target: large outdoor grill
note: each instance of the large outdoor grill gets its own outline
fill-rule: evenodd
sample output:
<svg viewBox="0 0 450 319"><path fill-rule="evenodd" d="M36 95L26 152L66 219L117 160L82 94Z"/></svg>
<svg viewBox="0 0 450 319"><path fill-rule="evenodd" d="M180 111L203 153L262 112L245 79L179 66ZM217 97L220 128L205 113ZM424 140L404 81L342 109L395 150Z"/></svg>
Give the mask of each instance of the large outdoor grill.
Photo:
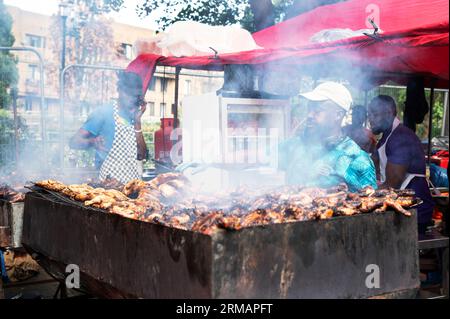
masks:
<svg viewBox="0 0 450 319"><path fill-rule="evenodd" d="M64 279L66 264L77 264L81 270L81 287L98 297L187 298L367 298L376 296L389 297L413 297L419 286L416 213L413 209L411 218L392 212L365 214L321 220L287 223L245 228L237 231L220 230L210 236L199 233L131 219L63 201L49 194L44 195L38 192L31 192L26 195L24 217L23 244L46 270L58 278ZM376 264L380 271L380 288L368 288L365 283L370 273L366 266Z"/></svg>

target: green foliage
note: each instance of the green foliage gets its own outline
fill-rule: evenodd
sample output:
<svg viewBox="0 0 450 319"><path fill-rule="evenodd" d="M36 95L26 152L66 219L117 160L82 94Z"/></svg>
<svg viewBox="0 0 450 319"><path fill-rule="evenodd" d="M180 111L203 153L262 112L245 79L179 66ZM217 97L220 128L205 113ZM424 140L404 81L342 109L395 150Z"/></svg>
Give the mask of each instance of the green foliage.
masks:
<svg viewBox="0 0 450 319"><path fill-rule="evenodd" d="M248 5L247 0L232 0L228 1L218 0L198 0L194 1L176 0L145 0L143 4L138 6L137 10L140 16L144 16L149 15L156 10L161 10L165 13L156 18L157 23L163 30L173 23L179 21L190 20L205 23L212 25L225 25L236 24L244 16L244 12Z"/></svg>
<svg viewBox="0 0 450 319"><path fill-rule="evenodd" d="M19 116L17 118L17 139L15 142L15 137L14 120L11 114L11 112L0 108L0 167L2 167L13 162L14 146L17 142L20 149L26 142L30 137L30 133L26 124L25 120Z"/></svg>
<svg viewBox="0 0 450 319"><path fill-rule="evenodd" d="M122 7L124 3L124 0L75 0L74 3L78 5L81 3L88 13L95 15L99 15L110 12L111 11L119 11Z"/></svg>
<svg viewBox="0 0 450 319"><path fill-rule="evenodd" d="M4 51L0 51L0 108L7 108L11 101L10 97L8 93L8 89L15 86L18 80L18 73L16 65L16 60L10 52ZM12 24L12 18L6 10L3 0L0 0L0 46L9 47L13 46L15 39L11 32Z"/></svg>
<svg viewBox="0 0 450 319"><path fill-rule="evenodd" d="M444 110L444 102L445 96L444 92L439 92L435 91L433 110L432 125L432 137L440 136L441 134L443 122ZM428 115L425 120L428 124ZM428 92L427 97L429 100L429 94Z"/></svg>
<svg viewBox="0 0 450 319"><path fill-rule="evenodd" d="M155 153L154 144L154 134L160 127L159 121L158 123L143 122L142 125L143 136L147 146L149 154L149 159L150 159L154 158ZM151 160L148 160L146 164L145 163L145 168L151 168L155 165L154 164Z"/></svg>
<svg viewBox="0 0 450 319"><path fill-rule="evenodd" d="M104 13L121 6L123 1L76 0L71 7L71 16L67 20L65 65L76 64L99 65L110 65L114 59L115 47L111 22ZM74 68L69 71L65 80L65 96L68 107L78 108L81 103L91 107L104 103L104 98L115 95L115 76L111 76L113 72L105 73L94 70L79 68ZM61 58L63 39L62 24L60 16L56 15L52 17L52 49L56 57ZM52 79L55 84L59 82L59 63L52 68L48 68L48 78Z"/></svg>
<svg viewBox="0 0 450 319"><path fill-rule="evenodd" d="M146 16L151 14L156 11L163 12L155 21L163 31L171 24L178 21L190 20L213 25L228 25L240 23L242 27L251 32L255 32L255 23L254 19L255 15L250 6L250 1L256 2L260 0L195 0L191 1L179 0L145 0L142 5L138 5L137 10L140 16ZM273 12L269 12L261 18L266 18L269 14L273 14L274 18L273 24L302 13L322 5L341 1L343 0L312 0L308 1L296 0L278 0L273 7Z"/></svg>

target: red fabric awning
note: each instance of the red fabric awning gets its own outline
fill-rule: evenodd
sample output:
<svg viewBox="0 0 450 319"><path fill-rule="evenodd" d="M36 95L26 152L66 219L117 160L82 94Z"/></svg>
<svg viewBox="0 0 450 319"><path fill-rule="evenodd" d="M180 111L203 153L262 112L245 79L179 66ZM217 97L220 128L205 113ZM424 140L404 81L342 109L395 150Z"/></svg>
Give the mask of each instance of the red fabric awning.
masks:
<svg viewBox="0 0 450 319"><path fill-rule="evenodd" d="M128 65L128 70L139 73L143 78L145 87L148 86L156 61L158 65L177 66L190 69L221 70L225 64L265 64L269 63L287 65L291 64L309 66L314 65L332 66L341 63L349 67L367 70L385 78L394 77L398 75L420 74L436 78L438 87L448 87L449 73L449 0L411 0L351 0L331 5L323 6L253 34L255 41L265 49L227 54L221 54L217 57L212 56L198 57L163 57L150 54L140 55ZM372 9L379 12L379 26L383 31L378 40L364 36L320 44L309 43L311 36L324 29L347 28L354 30L367 28L366 23Z"/></svg>

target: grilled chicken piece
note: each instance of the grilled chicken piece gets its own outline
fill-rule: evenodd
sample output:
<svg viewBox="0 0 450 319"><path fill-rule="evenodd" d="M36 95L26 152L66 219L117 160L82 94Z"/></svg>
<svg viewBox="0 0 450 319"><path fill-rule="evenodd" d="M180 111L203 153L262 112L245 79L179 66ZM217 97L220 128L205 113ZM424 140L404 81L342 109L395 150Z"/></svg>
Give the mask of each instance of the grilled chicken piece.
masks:
<svg viewBox="0 0 450 319"><path fill-rule="evenodd" d="M373 209L373 213L382 213L387 211L388 207L388 206L384 201L382 205L382 206L379 207L374 210Z"/></svg>
<svg viewBox="0 0 450 319"><path fill-rule="evenodd" d="M258 210L244 216L241 220L241 227L246 227L259 225L264 224L264 213L259 210Z"/></svg>
<svg viewBox="0 0 450 319"><path fill-rule="evenodd" d="M158 189L163 197L168 198L172 198L178 195L179 194L176 189L176 188L167 184L163 184L159 186Z"/></svg>
<svg viewBox="0 0 450 319"><path fill-rule="evenodd" d="M164 184L171 180L176 179L187 181L187 179L183 174L179 173L176 173L171 172L162 174L159 175L148 183L149 186L155 188L157 188L159 185Z"/></svg>
<svg viewBox="0 0 450 319"><path fill-rule="evenodd" d="M363 213L368 213L374 210L383 206L383 200L378 198L365 198L363 199L361 204L360 211Z"/></svg>
<svg viewBox="0 0 450 319"><path fill-rule="evenodd" d="M342 183L338 185L327 189L327 193L340 193L345 192L343 193L348 193L348 186L346 184Z"/></svg>
<svg viewBox="0 0 450 319"><path fill-rule="evenodd" d="M306 194L302 193L298 193L289 197L288 200L289 202L298 206L308 206L312 204L313 200L314 199L310 196Z"/></svg>
<svg viewBox="0 0 450 319"><path fill-rule="evenodd" d="M136 198L141 199L148 200L153 201L151 200L159 201L159 196L160 198L161 194L158 190L148 188L144 188L144 189L140 191L139 196Z"/></svg>
<svg viewBox="0 0 450 319"><path fill-rule="evenodd" d="M35 185L53 191L59 192L66 188L66 185L62 183L55 180L44 180L42 181L36 182Z"/></svg>
<svg viewBox="0 0 450 319"><path fill-rule="evenodd" d="M410 189L405 189L403 190L395 190L396 194L400 197L414 197L415 195L415 194L414 190Z"/></svg>
<svg viewBox="0 0 450 319"><path fill-rule="evenodd" d="M93 206L98 208L107 209L113 206L116 202L116 200L106 195L97 195L92 199L83 203L87 206Z"/></svg>
<svg viewBox="0 0 450 319"><path fill-rule="evenodd" d="M239 230L241 227L240 221L241 219L239 217L235 216L223 216L218 223L219 226L226 229L230 229Z"/></svg>
<svg viewBox="0 0 450 319"><path fill-rule="evenodd" d="M171 223L183 224L187 224L190 220L190 216L187 214L181 214L176 216L175 216L171 219Z"/></svg>
<svg viewBox="0 0 450 319"><path fill-rule="evenodd" d="M411 207L417 204L418 204L419 201L416 199L412 197L400 197L395 200L395 201L401 205L402 207L407 208Z"/></svg>
<svg viewBox="0 0 450 319"><path fill-rule="evenodd" d="M159 212L161 211L163 207L161 203L157 200L150 200L139 198L135 200L136 205L139 206L143 207L147 210L149 210L153 212Z"/></svg>
<svg viewBox="0 0 450 319"><path fill-rule="evenodd" d="M104 194L109 196L117 200L121 201L125 201L129 200L129 197L128 197L123 193L119 191L113 189L109 189L104 192Z"/></svg>
<svg viewBox="0 0 450 319"><path fill-rule="evenodd" d="M18 191L6 184L0 184L0 199L3 199L12 203L17 202L23 202L25 198L25 190L22 190Z"/></svg>
<svg viewBox="0 0 450 319"><path fill-rule="evenodd" d="M92 199L96 196L93 192L82 192L75 194L73 197L75 200L83 202L88 201Z"/></svg>
<svg viewBox="0 0 450 319"><path fill-rule="evenodd" d="M159 213L152 213L147 216L145 216L144 215L143 220L151 222L157 222L162 219L163 216Z"/></svg>
<svg viewBox="0 0 450 319"><path fill-rule="evenodd" d="M381 189L377 190L373 193L372 197L384 197L394 199L395 199L399 196L394 192L394 190L390 188L388 189Z"/></svg>
<svg viewBox="0 0 450 319"><path fill-rule="evenodd" d="M348 207L342 206L336 209L338 214L340 215L349 216L353 215L358 214L358 210L352 207Z"/></svg>
<svg viewBox="0 0 450 319"><path fill-rule="evenodd" d="M373 195L375 192L375 191L372 186L368 186L364 188L357 193L362 197L365 197Z"/></svg>
<svg viewBox="0 0 450 319"><path fill-rule="evenodd" d="M107 189L112 189L116 190L121 191L123 190L124 186L121 182L114 178L108 177L105 180L101 181L100 185L98 185Z"/></svg>
<svg viewBox="0 0 450 319"><path fill-rule="evenodd" d="M123 207L115 205L114 207L113 205L110 211L111 211L111 213L117 214L131 219L135 219L136 218L136 214L134 210L128 207Z"/></svg>
<svg viewBox="0 0 450 319"><path fill-rule="evenodd" d="M264 209L272 205L271 204L266 198L258 198L260 199L256 199L252 205L250 206L248 210L251 211L255 211L259 209Z"/></svg>
<svg viewBox="0 0 450 319"><path fill-rule="evenodd" d="M326 195L327 194L326 190L318 188L306 188L301 191L301 192L306 195L310 196L312 198L321 197Z"/></svg>
<svg viewBox="0 0 450 319"><path fill-rule="evenodd" d="M285 209L285 215L287 215L290 217L288 218L293 217L292 219L297 220L304 220L305 216L305 214L304 210L301 206L293 205L288 205ZM310 211L312 211L311 209Z"/></svg>
<svg viewBox="0 0 450 319"><path fill-rule="evenodd" d="M390 199L386 199L384 203L388 206L391 207L397 212L409 217L411 216L411 213L403 208L397 201Z"/></svg>
<svg viewBox="0 0 450 319"><path fill-rule="evenodd" d="M25 194L20 192L18 192L14 194L10 194L8 198L8 201L12 203L21 202L23 202L25 199Z"/></svg>
<svg viewBox="0 0 450 319"><path fill-rule="evenodd" d="M218 212L212 212L206 216L197 220L192 226L191 229L194 231L200 232L207 235L211 235L218 227L218 225L222 219L223 215L222 213Z"/></svg>
<svg viewBox="0 0 450 319"><path fill-rule="evenodd" d="M280 209L276 210L268 210L266 211L265 222L266 220L268 224L271 223L283 223L285 219L284 216L284 211Z"/></svg>
<svg viewBox="0 0 450 319"><path fill-rule="evenodd" d="M334 216L334 211L332 209L328 208L322 208L318 210L316 216L320 219L328 219Z"/></svg>
<svg viewBox="0 0 450 319"><path fill-rule="evenodd" d="M122 192L126 195L129 196L133 194L138 193L148 185L144 182L144 181L136 179L134 179L126 184L124 187Z"/></svg>

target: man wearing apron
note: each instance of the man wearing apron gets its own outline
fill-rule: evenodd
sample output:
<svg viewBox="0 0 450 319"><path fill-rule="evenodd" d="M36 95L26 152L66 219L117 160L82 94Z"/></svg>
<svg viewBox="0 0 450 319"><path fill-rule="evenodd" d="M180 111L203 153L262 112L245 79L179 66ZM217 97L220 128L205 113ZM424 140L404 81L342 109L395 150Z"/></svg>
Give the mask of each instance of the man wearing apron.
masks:
<svg viewBox="0 0 450 319"><path fill-rule="evenodd" d="M140 177L138 161L145 159L147 151L141 128L141 119L142 115L145 111L145 103L143 103L142 86L142 80L137 74L129 72L123 72L119 74L118 89L118 100L109 105L99 107L94 111L76 134L71 138L70 143L71 148L78 149L87 149L93 147L96 151L95 164L99 172L99 177L101 181L107 178L113 178L123 183L127 183L129 180L142 178Z"/></svg>
<svg viewBox="0 0 450 319"><path fill-rule="evenodd" d="M372 100L368 107L369 120L372 131L375 135L383 134L377 145L377 151L375 154L375 162L377 163L379 176L380 188L391 187L399 189L413 189L418 197L424 202L417 207L419 231L421 233L425 232L426 228L430 223L434 206L433 200L425 176L426 171L425 156L420 140L413 131L401 124L397 117L396 104L394 100L389 96L383 95L379 95Z"/></svg>

